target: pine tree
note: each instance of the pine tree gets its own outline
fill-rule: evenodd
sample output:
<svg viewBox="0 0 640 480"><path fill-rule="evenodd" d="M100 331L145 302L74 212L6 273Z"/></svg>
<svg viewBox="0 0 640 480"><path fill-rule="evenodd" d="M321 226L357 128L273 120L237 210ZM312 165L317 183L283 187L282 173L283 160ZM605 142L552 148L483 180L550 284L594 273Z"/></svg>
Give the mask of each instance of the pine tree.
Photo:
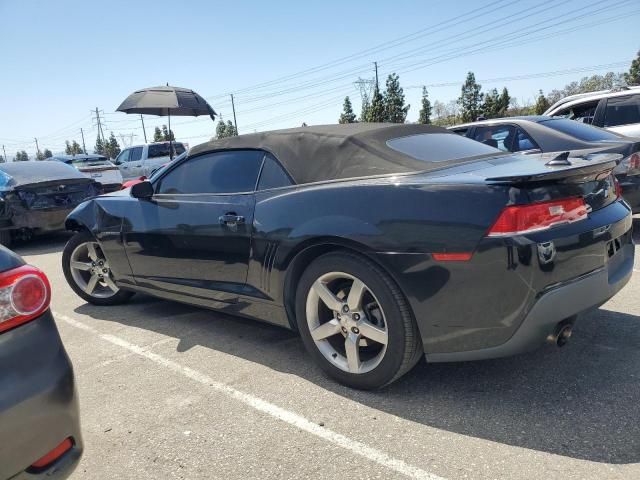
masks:
<svg viewBox="0 0 640 480"><path fill-rule="evenodd" d="M226 133L226 126L223 120L219 120L219 121L216 127L215 138L218 139L224 138L227 136Z"/></svg>
<svg viewBox="0 0 640 480"><path fill-rule="evenodd" d="M366 122L368 121L369 113L371 106L370 101L368 95L364 94L362 98L361 112L359 121L362 122Z"/></svg>
<svg viewBox="0 0 640 480"><path fill-rule="evenodd" d="M481 86L476 82L474 72L468 72L465 82L461 89L461 94L458 101L461 111L462 122L474 122L481 112L481 106L483 98L481 91Z"/></svg>
<svg viewBox="0 0 640 480"><path fill-rule="evenodd" d="M121 149L113 132L112 131L108 139L105 143L105 150L104 154L110 158L115 158L121 153Z"/></svg>
<svg viewBox="0 0 640 480"><path fill-rule="evenodd" d="M632 62L630 67L629 72L624 74L624 79L628 85L640 85L640 51L638 51L636 58Z"/></svg>
<svg viewBox="0 0 640 480"><path fill-rule="evenodd" d="M427 88L423 85L422 93L421 108L419 112L419 116L418 123L423 124L431 124L432 107L430 101L428 97L428 93Z"/></svg>
<svg viewBox="0 0 640 480"><path fill-rule="evenodd" d="M73 140L71 147L72 153L73 155L85 153L77 141Z"/></svg>
<svg viewBox="0 0 640 480"><path fill-rule="evenodd" d="M504 87L501 94L499 98L499 102L498 116L502 117L506 116L511 102L511 98L509 94L508 89Z"/></svg>
<svg viewBox="0 0 640 480"><path fill-rule="evenodd" d="M402 87L400 86L398 74L393 73L388 76L386 83L386 90L384 94L385 117L384 121L392 123L403 123L405 122L410 105L405 105L405 98Z"/></svg>
<svg viewBox="0 0 640 480"><path fill-rule="evenodd" d="M161 131L159 127L156 126L154 131L154 135L153 142L161 142L164 140L164 136L162 131Z"/></svg>
<svg viewBox="0 0 640 480"><path fill-rule="evenodd" d="M343 105L343 111L340 116L338 122L341 124L352 123L356 123L356 115L354 114L351 102L348 96L346 96Z"/></svg>
<svg viewBox="0 0 640 480"><path fill-rule="evenodd" d="M538 115L542 115L548 109L550 105L547 99L544 95L542 90L539 90L539 95L537 98L536 103L534 109L535 114Z"/></svg>
<svg viewBox="0 0 640 480"><path fill-rule="evenodd" d="M173 131L169 132L166 125L163 125L161 134L162 138L160 141L175 141L175 137Z"/></svg>
<svg viewBox="0 0 640 480"><path fill-rule="evenodd" d="M96 141L96 143L94 147L94 154L98 154L101 155L105 154L105 146L100 135L98 135Z"/></svg>
<svg viewBox="0 0 640 480"><path fill-rule="evenodd" d="M371 103L367 110L366 122L385 122L385 105L383 96L380 92L377 85L374 90L373 97Z"/></svg>
<svg viewBox="0 0 640 480"><path fill-rule="evenodd" d="M67 139L65 142L65 153L68 155L73 155L73 153L71 145L69 141Z"/></svg>
<svg viewBox="0 0 640 480"><path fill-rule="evenodd" d="M15 156L14 161L29 161L29 157L26 151L24 150L20 151L18 151Z"/></svg>
<svg viewBox="0 0 640 480"><path fill-rule="evenodd" d="M227 137L237 136L237 132L235 127L231 121L229 120L228 119L225 131Z"/></svg>
<svg viewBox="0 0 640 480"><path fill-rule="evenodd" d="M46 158L44 154L40 151L37 151L36 154L36 160L44 160Z"/></svg>
<svg viewBox="0 0 640 480"><path fill-rule="evenodd" d="M484 95L484 100L482 106L482 113L486 119L495 118L500 117L500 97L498 93L497 89L494 88Z"/></svg>
<svg viewBox="0 0 640 480"><path fill-rule="evenodd" d="M52 153L49 149L45 149L44 152L44 158L52 158Z"/></svg>

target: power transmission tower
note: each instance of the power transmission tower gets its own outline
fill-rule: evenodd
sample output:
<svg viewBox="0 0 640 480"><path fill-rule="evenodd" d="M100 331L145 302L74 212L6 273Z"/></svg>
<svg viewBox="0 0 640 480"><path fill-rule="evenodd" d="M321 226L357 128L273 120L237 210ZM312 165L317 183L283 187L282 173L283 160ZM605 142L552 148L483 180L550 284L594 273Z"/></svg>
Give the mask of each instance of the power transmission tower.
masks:
<svg viewBox="0 0 640 480"><path fill-rule="evenodd" d="M120 134L118 134L124 146L127 147L131 146L133 143L133 138L138 136L133 133L128 134L130 135ZM128 142L124 139L129 138Z"/></svg>
<svg viewBox="0 0 640 480"><path fill-rule="evenodd" d="M359 77L354 83L358 88L361 96L361 100L363 103L368 102L371 98L372 88L375 82L373 79L364 79Z"/></svg>
<svg viewBox="0 0 640 480"><path fill-rule="evenodd" d="M88 153L86 149L85 140L83 130L81 127L80 129L83 145L83 150L85 154L89 154Z"/></svg>

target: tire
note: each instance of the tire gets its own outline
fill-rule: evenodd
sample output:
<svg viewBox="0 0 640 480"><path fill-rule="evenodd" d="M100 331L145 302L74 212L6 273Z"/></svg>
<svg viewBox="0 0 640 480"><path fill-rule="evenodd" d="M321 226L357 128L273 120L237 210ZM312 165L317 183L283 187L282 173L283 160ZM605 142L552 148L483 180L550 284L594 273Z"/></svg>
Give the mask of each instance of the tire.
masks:
<svg viewBox="0 0 640 480"><path fill-rule="evenodd" d="M12 244L12 238L11 231L9 230L0 230L0 245L2 245L8 248L10 248Z"/></svg>
<svg viewBox="0 0 640 480"><path fill-rule="evenodd" d="M93 235L86 231L81 231L73 235L65 246L62 257L62 266L64 275L69 285L78 296L90 303L101 306L121 304L127 302L135 293L123 290L116 286L113 281L108 262ZM77 265L83 265L83 268L72 268L72 261ZM91 251L89 244L93 246Z"/></svg>
<svg viewBox="0 0 640 480"><path fill-rule="evenodd" d="M396 380L409 371L422 356L421 338L406 299L395 283L381 268L371 261L356 254L341 251L326 254L313 261L302 274L296 291L296 321L306 349L324 372L337 381L349 387L368 390L380 388Z"/></svg>

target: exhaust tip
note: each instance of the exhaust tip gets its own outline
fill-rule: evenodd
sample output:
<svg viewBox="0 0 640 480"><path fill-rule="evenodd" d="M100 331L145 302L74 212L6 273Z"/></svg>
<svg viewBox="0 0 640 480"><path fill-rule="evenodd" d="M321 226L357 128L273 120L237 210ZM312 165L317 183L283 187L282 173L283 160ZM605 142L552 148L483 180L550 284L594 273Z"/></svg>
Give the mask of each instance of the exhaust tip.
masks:
<svg viewBox="0 0 640 480"><path fill-rule="evenodd" d="M562 347L567 344L572 334L572 326L569 324L559 324L556 328L553 334L549 335L547 339L549 343L554 344L558 347Z"/></svg>

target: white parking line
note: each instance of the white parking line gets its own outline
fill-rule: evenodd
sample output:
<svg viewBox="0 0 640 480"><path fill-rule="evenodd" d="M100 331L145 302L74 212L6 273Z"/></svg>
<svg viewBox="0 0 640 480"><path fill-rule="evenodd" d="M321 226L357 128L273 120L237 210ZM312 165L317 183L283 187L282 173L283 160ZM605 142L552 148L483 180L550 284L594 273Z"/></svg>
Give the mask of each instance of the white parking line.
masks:
<svg viewBox="0 0 640 480"><path fill-rule="evenodd" d="M411 478L423 480L445 480L445 479L390 456L377 449L326 428L322 427L302 416L282 408L251 394L243 392L213 379L205 374L180 364L150 351L146 348L129 342L117 336L102 333L90 326L66 315L54 312L56 318L72 326L94 334L104 340L145 358L172 371L211 388L232 398L239 401L252 408L291 425L297 428L348 450L380 465Z"/></svg>

